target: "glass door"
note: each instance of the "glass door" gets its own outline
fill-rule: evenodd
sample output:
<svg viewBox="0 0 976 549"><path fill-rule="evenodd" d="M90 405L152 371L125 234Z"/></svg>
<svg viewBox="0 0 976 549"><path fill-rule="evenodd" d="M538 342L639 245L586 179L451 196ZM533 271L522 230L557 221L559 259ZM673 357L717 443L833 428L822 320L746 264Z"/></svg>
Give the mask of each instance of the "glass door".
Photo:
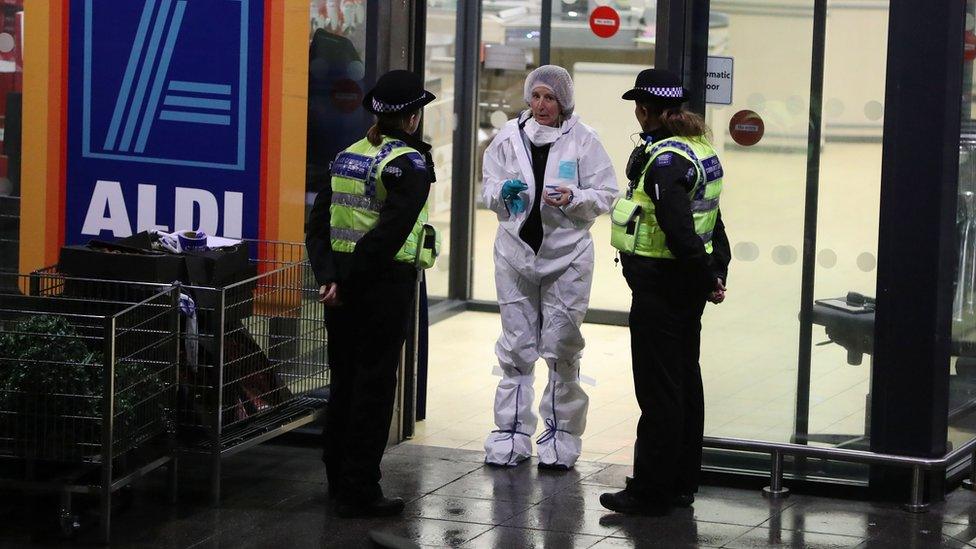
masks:
<svg viewBox="0 0 976 549"><path fill-rule="evenodd" d="M498 221L496 216L484 206L481 199L482 163L484 152L495 136L508 120L515 117L526 108L523 96L523 85L526 75L542 63L540 49L541 25L541 0L492 1L486 0L482 2L481 33L481 58L477 96L477 113L474 125L475 131L474 172L471 183L475 200L473 230L472 262L473 266L471 296L476 300L495 302L496 298L494 279L493 248Z"/></svg>
<svg viewBox="0 0 976 549"><path fill-rule="evenodd" d="M374 117L361 106L363 95L372 85L374 66L367 74L367 1L355 0L341 3L333 0L310 0L309 8L310 26L306 196L306 217L316 195L329 184L329 165L338 153L364 136Z"/></svg>
<svg viewBox="0 0 976 549"><path fill-rule="evenodd" d="M887 43L887 2L826 3L809 0L783 0L756 5L728 0L711 1L711 18L724 24L710 29L708 42L716 44L710 66L731 67L731 98L717 98L706 106L706 118L723 161L727 183L721 207L733 250L727 302L705 311L701 361L706 395L706 435L866 449L868 416L881 171L881 141ZM719 71L709 68L711 84L722 84ZM819 476L838 472L808 471Z"/></svg>
<svg viewBox="0 0 976 549"><path fill-rule="evenodd" d="M974 104L976 89L974 82L974 60L976 56L976 0L967 0L966 5L965 40L962 90L959 183L956 216L956 237L958 241L958 261L955 275L952 314L952 328L953 340L951 349L952 361L950 383L948 446L952 448L969 441L976 435L976 414L972 413L976 400L976 110Z"/></svg>
<svg viewBox="0 0 976 549"><path fill-rule="evenodd" d="M442 238L441 253L435 267L425 272L428 293L432 302L448 297L451 256L451 210L454 185L452 180L453 168L454 131L456 126L454 97L458 47L456 23L458 7L456 1L432 0L427 3L425 46L424 53L425 87L437 96L436 100L424 108L423 139L432 145L432 154L435 165L437 181L432 188L428 204L430 221L437 229Z"/></svg>

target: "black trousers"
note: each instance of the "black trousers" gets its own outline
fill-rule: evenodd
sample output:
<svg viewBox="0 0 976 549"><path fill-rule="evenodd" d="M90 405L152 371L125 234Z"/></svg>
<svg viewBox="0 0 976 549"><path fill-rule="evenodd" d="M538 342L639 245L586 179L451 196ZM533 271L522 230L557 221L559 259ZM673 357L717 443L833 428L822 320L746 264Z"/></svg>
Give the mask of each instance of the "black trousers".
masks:
<svg viewBox="0 0 976 549"><path fill-rule="evenodd" d="M323 454L330 491L342 502L368 502L382 495L379 481L381 477L380 464L388 439L394 406L399 360L413 306L416 276L403 275L402 271L382 279L340 290L343 306L326 309L326 319L331 388L323 437Z"/></svg>
<svg viewBox="0 0 976 549"><path fill-rule="evenodd" d="M697 491L700 478L704 416L703 388L699 360L700 348L701 318L707 296L677 269L656 272L655 280L648 280L646 271L639 273L625 265L625 274L633 292L630 322L632 361L636 396L641 410L634 456L634 477L627 487L643 497L665 502L678 493L693 493Z"/></svg>

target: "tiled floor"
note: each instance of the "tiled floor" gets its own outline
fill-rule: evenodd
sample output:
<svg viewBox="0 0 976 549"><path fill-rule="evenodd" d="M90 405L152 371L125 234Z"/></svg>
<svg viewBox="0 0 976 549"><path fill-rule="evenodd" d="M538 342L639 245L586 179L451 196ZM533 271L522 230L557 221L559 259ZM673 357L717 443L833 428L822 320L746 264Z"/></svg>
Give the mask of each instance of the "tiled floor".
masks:
<svg viewBox="0 0 976 549"><path fill-rule="evenodd" d="M402 518L378 520L343 520L335 517L325 495L324 475L315 447L265 445L225 460L225 497L219 509L206 506L205 479L184 475L179 506L166 503L162 493L160 476L154 476L135 489L130 506L115 511L113 537L114 547L191 548L369 548L369 532L397 535L427 547L542 548L627 547L650 548L717 547L896 548L976 547L976 494L959 489L925 515L910 515L893 504L871 503L798 495L779 502L765 500L757 491L705 486L691 509L680 509L663 518L639 518L610 514L598 504L599 493L621 487L630 467L582 461L574 472L542 474L530 462L509 470L483 467L479 452L411 445L396 446L385 456L383 485L387 494L405 497L409 504ZM0 503L0 548L92 545L92 530L82 530L72 544L60 542L51 535L52 507L41 502L31 506L15 494L5 494ZM85 515L81 522L92 525L92 517Z"/></svg>

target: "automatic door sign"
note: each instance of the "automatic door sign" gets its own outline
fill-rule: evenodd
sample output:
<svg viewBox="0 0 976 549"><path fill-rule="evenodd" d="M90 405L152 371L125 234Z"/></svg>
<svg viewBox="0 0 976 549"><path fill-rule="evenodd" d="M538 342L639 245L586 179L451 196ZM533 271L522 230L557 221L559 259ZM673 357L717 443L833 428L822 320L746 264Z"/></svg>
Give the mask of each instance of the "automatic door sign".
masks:
<svg viewBox="0 0 976 549"><path fill-rule="evenodd" d="M707 60L706 87L706 102L712 104L720 104L727 105L732 104L733 90L734 58L728 57L708 56Z"/></svg>
<svg viewBox="0 0 976 549"><path fill-rule="evenodd" d="M749 110L742 110L735 114L732 118L729 125L729 131L734 141L738 144L744 146L751 146L756 144L762 139L764 132L764 124L762 118L756 112Z"/></svg>
<svg viewBox="0 0 976 549"><path fill-rule="evenodd" d="M620 26L620 17L616 10L608 6L600 6L592 11L589 21L592 32L600 38L609 38L616 34Z"/></svg>
<svg viewBox="0 0 976 549"><path fill-rule="evenodd" d="M199 229L212 235L257 237L261 191L261 128L263 112L264 0L79 0L70 2L68 101L68 150L65 201L65 240L69 243L85 242L94 237L120 237L146 229L184 230Z"/></svg>

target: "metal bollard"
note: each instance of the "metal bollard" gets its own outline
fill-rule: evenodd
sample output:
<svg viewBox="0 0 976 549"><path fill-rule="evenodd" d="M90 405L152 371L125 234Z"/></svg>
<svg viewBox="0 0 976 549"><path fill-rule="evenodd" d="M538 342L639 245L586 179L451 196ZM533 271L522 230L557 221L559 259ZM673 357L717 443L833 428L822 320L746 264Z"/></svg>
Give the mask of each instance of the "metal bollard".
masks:
<svg viewBox="0 0 976 549"><path fill-rule="evenodd" d="M910 502L903 507L911 513L923 513L928 511L929 504L924 502L924 487L925 485L924 472L920 466L915 466L913 469L911 491L911 497Z"/></svg>
<svg viewBox="0 0 976 549"><path fill-rule="evenodd" d="M770 486L764 487L762 491L764 497L771 499L778 499L787 497L790 493L789 489L783 486L783 456L782 452L778 450L774 450L771 455L772 459L772 464L770 476L771 480Z"/></svg>

